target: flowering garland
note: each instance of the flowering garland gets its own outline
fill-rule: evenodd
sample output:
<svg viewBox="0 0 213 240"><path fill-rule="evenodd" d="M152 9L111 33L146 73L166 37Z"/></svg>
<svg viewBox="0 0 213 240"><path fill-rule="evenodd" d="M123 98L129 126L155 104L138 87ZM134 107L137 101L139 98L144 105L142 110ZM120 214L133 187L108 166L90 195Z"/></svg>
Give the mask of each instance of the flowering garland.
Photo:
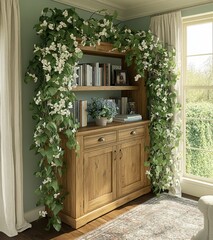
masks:
<svg viewBox="0 0 213 240"><path fill-rule="evenodd" d="M176 81L176 76L174 72L174 52L169 52L165 49L161 45L151 32L139 31L135 32L125 27L121 28L113 23L116 16L106 14L102 19L98 20L91 17L87 21L79 17L74 9L70 9L62 10L45 8L39 18L39 22L35 27L37 33L40 37L41 41L36 45L34 45L34 55L28 67L25 79L28 81L33 80L36 84L36 94L31 104L33 111L33 117L36 123L33 148L42 155L38 163L39 169L35 175L43 180L36 192L41 196L37 204L47 206L51 216L49 220L48 227L52 226L59 231L61 226L61 221L58 214L63 208L63 202L66 194L58 181L58 177L62 176L64 165L64 151L61 147L61 142L60 133L66 134L67 140L67 146L78 151L78 144L75 138L75 134L79 126L71 112L75 98L72 89L76 87L74 80L75 76L74 69L83 54L78 44L93 46L99 45L101 41L105 41L112 42L115 48L119 51L126 52L126 61L128 65L132 65L133 59L136 64L137 75L135 77L136 81L143 77L145 70L149 73L146 81L149 104L149 110L151 119L150 130L151 141L149 159L147 163L150 169L147 173L151 180L153 191L158 193L175 185L174 180L176 170L176 160L173 155L173 151L177 143L179 135L179 129L174 124L173 118L177 105L176 100L176 95L173 89ZM39 214L44 217L48 212L43 211ZM80 44L76 39L81 39Z"/></svg>

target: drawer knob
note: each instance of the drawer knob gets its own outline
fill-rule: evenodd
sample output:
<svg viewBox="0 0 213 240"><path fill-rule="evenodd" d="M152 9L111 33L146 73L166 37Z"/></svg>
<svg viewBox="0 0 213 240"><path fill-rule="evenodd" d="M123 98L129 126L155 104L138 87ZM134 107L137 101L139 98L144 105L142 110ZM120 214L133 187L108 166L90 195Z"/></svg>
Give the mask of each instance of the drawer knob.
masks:
<svg viewBox="0 0 213 240"><path fill-rule="evenodd" d="M104 142L105 140L105 138L104 137L100 137L98 140L98 142Z"/></svg>
<svg viewBox="0 0 213 240"><path fill-rule="evenodd" d="M132 135L136 135L136 131L134 130L135 131L131 131L130 134Z"/></svg>

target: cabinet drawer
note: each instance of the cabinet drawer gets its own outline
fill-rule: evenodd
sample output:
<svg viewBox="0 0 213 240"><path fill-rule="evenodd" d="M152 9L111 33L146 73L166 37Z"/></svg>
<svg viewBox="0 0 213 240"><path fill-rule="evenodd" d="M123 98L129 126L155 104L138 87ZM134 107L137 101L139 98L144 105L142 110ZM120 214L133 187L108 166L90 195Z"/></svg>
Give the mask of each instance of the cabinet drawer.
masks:
<svg viewBox="0 0 213 240"><path fill-rule="evenodd" d="M116 132L107 132L109 133L105 133L89 136L85 136L84 139L84 148L86 149L92 147L96 147L107 144L116 142Z"/></svg>
<svg viewBox="0 0 213 240"><path fill-rule="evenodd" d="M119 140L120 141L125 139L129 139L137 137L141 137L144 136L145 132L145 131L144 127L135 127L137 128L132 128L123 130L119 130L118 136Z"/></svg>

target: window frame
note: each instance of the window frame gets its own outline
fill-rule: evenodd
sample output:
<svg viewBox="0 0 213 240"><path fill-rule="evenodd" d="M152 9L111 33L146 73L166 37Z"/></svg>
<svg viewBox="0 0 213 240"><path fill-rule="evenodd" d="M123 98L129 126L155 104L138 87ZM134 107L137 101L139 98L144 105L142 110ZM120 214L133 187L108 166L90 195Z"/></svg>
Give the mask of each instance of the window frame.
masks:
<svg viewBox="0 0 213 240"><path fill-rule="evenodd" d="M212 36L213 34L213 12L206 14L202 14L194 16L186 17L183 18L182 27L182 71L181 75L182 79L182 118L183 140L183 154L182 173L183 177L200 181L208 183L213 183L213 178L208 178L197 176L187 173L186 172L186 152L187 148L186 143L186 113L185 115L186 108L185 110L186 102L186 91L190 89L212 89L213 91L213 84L212 86L202 85L187 85L186 81L187 65L187 27L190 26L197 24L201 24L205 23L212 22ZM194 55L190 55L193 56L198 56L207 55L205 54L198 54ZM212 44L212 56L212 64L213 62L213 41ZM200 149L198 150L204 150L205 152L205 149L198 148ZM213 35L212 38L213 40Z"/></svg>

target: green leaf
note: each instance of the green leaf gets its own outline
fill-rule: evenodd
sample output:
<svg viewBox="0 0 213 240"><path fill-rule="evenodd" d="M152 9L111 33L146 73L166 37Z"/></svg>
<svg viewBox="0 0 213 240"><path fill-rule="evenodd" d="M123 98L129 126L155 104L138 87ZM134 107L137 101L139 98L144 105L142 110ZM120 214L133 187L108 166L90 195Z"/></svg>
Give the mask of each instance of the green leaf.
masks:
<svg viewBox="0 0 213 240"><path fill-rule="evenodd" d="M47 91L50 96L53 96L57 93L58 89L53 87L49 87Z"/></svg>
<svg viewBox="0 0 213 240"><path fill-rule="evenodd" d="M52 181L51 184L52 188L53 187L55 192L59 191L59 186L58 181L54 180L56 181Z"/></svg>

